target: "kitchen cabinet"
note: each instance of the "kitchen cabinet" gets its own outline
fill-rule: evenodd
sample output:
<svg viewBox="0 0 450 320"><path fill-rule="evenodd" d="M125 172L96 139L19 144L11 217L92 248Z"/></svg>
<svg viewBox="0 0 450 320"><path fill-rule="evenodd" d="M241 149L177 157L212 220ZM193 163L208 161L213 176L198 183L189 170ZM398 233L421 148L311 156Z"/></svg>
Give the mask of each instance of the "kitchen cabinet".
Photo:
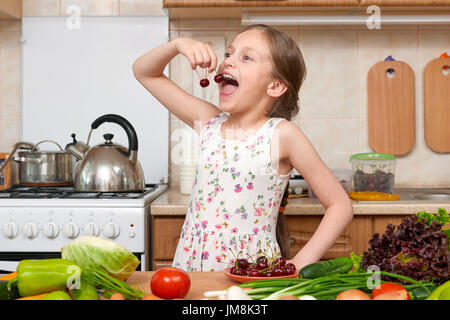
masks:
<svg viewBox="0 0 450 320"><path fill-rule="evenodd" d="M369 241L374 233L384 233L388 222L397 226L406 215L381 215L355 215L351 223L344 231L332 247L323 257L323 259L331 259L342 256L349 256L352 251L359 255L369 248ZM152 216L153 226L152 234L153 252L153 270L163 267L171 265L175 253L184 219L184 216L158 216ZM323 215L286 215L287 222L290 233L293 239L291 246L291 251L294 255L309 241L322 219Z"/></svg>
<svg viewBox="0 0 450 320"><path fill-rule="evenodd" d="M0 20L20 20L22 17L22 1L14 0L0 0Z"/></svg>
<svg viewBox="0 0 450 320"><path fill-rule="evenodd" d="M450 10L450 0L335 0L270 0L266 1L262 0L221 0L217 1L207 0L163 0L163 7L171 19L240 19L244 12L260 15L269 14L267 15L298 14L306 15L311 14L325 14L348 15L349 13L365 15L367 6L376 5L380 6L383 13L399 14L407 12L413 14L433 13L440 14L447 14Z"/></svg>

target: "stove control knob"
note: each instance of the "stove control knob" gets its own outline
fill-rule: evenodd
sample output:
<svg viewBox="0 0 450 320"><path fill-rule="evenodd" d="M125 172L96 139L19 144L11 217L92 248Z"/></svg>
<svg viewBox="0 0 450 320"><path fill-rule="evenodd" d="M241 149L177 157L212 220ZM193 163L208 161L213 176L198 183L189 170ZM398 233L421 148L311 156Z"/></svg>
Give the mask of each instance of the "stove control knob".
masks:
<svg viewBox="0 0 450 320"><path fill-rule="evenodd" d="M98 236L100 232L100 230L99 226L92 222L88 222L83 228L84 232L85 235Z"/></svg>
<svg viewBox="0 0 450 320"><path fill-rule="evenodd" d="M63 225L62 230L63 234L66 238L73 239L77 237L79 233L79 227L75 222L69 221Z"/></svg>
<svg viewBox="0 0 450 320"><path fill-rule="evenodd" d="M111 239L117 238L120 232L120 227L115 223L111 221L105 224L103 228L103 231L106 236L107 237Z"/></svg>
<svg viewBox="0 0 450 320"><path fill-rule="evenodd" d="M50 239L53 239L57 237L59 233L59 229L58 225L54 222L50 221L45 224L43 228L43 232L46 237Z"/></svg>
<svg viewBox="0 0 450 320"><path fill-rule="evenodd" d="M8 238L13 239L18 233L18 228L17 224L12 221L11 221L4 225L3 230L2 230L4 235Z"/></svg>
<svg viewBox="0 0 450 320"><path fill-rule="evenodd" d="M35 238L38 234L39 230L37 225L36 223L32 221L27 221L29 222L24 223L23 228L23 233L27 238L31 239Z"/></svg>

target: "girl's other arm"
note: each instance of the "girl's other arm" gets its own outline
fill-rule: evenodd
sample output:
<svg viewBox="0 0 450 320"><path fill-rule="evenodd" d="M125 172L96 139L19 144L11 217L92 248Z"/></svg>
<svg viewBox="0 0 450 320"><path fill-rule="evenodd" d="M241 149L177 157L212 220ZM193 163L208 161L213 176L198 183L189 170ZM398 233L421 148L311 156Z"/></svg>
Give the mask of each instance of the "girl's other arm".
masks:
<svg viewBox="0 0 450 320"><path fill-rule="evenodd" d="M291 262L299 269L309 264L317 262L330 249L352 219L353 215L353 210L352 205L347 193L343 188L329 168L323 162L310 142L301 130L294 124L287 121L282 121L286 124L280 129L280 150L286 150L286 155L291 164L305 179L311 187L319 200L326 210L325 214L321 222L311 238L306 244L294 257Z"/></svg>
<svg viewBox="0 0 450 320"><path fill-rule="evenodd" d="M185 38L178 38L153 49L137 59L133 65L133 71L136 78L147 90L173 114L192 128L197 129L194 127L196 121L201 121L201 127L209 120L221 112L216 106L204 100L198 98L190 94L178 86L163 74L165 68L170 61L180 53L187 58L193 70L198 66L204 68L208 68L210 72L215 71L217 64L217 58L214 52L209 45L193 39Z"/></svg>

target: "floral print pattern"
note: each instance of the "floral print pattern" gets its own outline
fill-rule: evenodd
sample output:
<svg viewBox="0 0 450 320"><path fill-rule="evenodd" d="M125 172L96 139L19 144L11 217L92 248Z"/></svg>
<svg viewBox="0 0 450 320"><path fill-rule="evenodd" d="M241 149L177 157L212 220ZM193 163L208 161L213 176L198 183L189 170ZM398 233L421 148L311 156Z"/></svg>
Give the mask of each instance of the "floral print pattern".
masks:
<svg viewBox="0 0 450 320"><path fill-rule="evenodd" d="M174 259L173 266L189 271L219 271L225 269L238 258L265 252L271 256L279 254L280 250L276 240L276 224L280 203L290 175L281 175L273 168L270 156L271 140L275 126L284 118L271 118L254 134L238 140L226 140L222 138L221 131L222 123L228 119L228 115L222 112L207 123L200 132L200 147L196 173L185 219Z"/></svg>

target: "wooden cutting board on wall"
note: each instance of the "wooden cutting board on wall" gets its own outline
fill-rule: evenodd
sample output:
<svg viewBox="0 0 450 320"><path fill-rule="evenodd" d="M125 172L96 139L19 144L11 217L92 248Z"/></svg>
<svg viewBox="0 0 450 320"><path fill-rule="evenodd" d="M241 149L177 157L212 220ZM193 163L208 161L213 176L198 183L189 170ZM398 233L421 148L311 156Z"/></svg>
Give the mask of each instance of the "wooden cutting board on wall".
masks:
<svg viewBox="0 0 450 320"><path fill-rule="evenodd" d="M411 151L415 142L415 98L414 73L411 67L406 63L399 61L382 61L375 64L368 72L368 113L369 143L372 149L376 152L387 153L395 155L404 155Z"/></svg>
<svg viewBox="0 0 450 320"><path fill-rule="evenodd" d="M424 125L425 141L429 148L435 152L444 153L450 152L450 64L450 58L437 58L428 63L424 70ZM444 70L447 65L447 71Z"/></svg>

